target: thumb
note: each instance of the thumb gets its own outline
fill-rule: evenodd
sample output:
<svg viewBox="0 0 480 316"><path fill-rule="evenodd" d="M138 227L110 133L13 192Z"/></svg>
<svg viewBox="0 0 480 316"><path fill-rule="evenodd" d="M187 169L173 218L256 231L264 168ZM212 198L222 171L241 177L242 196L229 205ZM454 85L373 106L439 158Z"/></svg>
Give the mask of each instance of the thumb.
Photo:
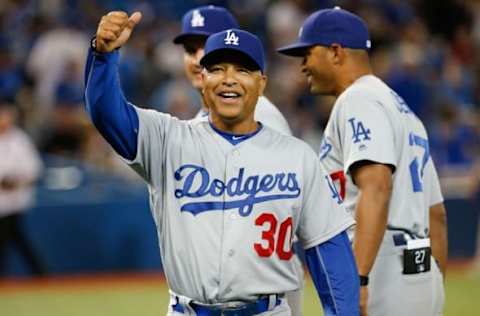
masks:
<svg viewBox="0 0 480 316"><path fill-rule="evenodd" d="M129 17L128 22L126 27L130 29L132 29L141 21L142 17L142 13L137 11L138 12L135 12Z"/></svg>

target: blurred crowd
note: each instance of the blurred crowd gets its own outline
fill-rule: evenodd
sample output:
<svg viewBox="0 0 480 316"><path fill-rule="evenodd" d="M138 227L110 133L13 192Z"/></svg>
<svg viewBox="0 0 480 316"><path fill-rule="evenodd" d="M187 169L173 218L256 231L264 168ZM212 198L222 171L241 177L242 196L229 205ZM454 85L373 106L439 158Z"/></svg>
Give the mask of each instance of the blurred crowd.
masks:
<svg viewBox="0 0 480 316"><path fill-rule="evenodd" d="M40 151L82 161L102 169L130 177L130 174L90 123L83 108L84 68L86 53L100 17L112 10L141 11L144 17L127 45L121 51L120 78L126 96L133 104L169 112L183 119L192 118L199 109L200 101L196 92L184 78L182 60L183 49L173 44L172 39L179 33L181 16L188 10L198 5L215 4L229 8L238 19L242 27L261 36L268 51L267 66L269 82L266 94L286 116L295 135L305 140L317 151L334 99L310 96L304 77L300 72L298 59L283 57L275 52L276 48L295 40L304 18L315 10L337 5L361 15L369 25L372 42L371 57L374 71L404 98L411 108L424 121L430 136L430 150L446 188L454 194L471 195L478 191L480 172L480 40L480 1L443 0L434 1L422 0L229 0L220 1L130 0L1 0L0 5L0 101L14 104L18 114L18 125L29 134Z"/></svg>

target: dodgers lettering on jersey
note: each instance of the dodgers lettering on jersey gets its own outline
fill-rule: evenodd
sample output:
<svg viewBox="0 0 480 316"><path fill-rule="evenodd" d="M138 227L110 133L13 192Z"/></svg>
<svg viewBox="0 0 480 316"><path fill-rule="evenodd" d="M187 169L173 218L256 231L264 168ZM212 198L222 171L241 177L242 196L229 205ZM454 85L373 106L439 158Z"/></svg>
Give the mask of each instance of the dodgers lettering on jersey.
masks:
<svg viewBox="0 0 480 316"><path fill-rule="evenodd" d="M262 294L286 292L298 289L298 280L293 258L292 240L295 233L304 247L308 248L318 245L353 225L353 220L334 197L339 195L321 167L315 153L304 142L289 136L285 136L265 126L256 134L240 143L233 145L211 127L207 117L182 122L169 115L149 110L136 109L140 122L137 157L128 163L148 182L152 212L158 230L161 256L167 281L172 291L200 302L215 303L236 300L251 300Z"/></svg>
<svg viewBox="0 0 480 316"><path fill-rule="evenodd" d="M354 212L358 191L352 180L349 169L356 162L366 160L389 165L395 170L393 177L393 190L389 207L388 225L404 228L422 236L428 233L428 207L443 201L434 164L429 153L427 133L422 123L408 107L404 100L379 79L371 74L360 78L339 96L334 106L321 143L319 156L322 165L332 177L336 187L344 201L345 206L350 212Z"/></svg>
<svg viewBox="0 0 480 316"><path fill-rule="evenodd" d="M192 165L182 165L175 173L175 179L179 181L184 179L183 184L180 189L175 189L175 196L178 200L185 196L200 199L208 197L217 197L225 194L231 197L238 196L239 199L227 202L213 202L205 201L186 203L181 206L181 211L191 212L193 216L206 211L238 209L240 216L248 216L252 212L254 204L273 200L290 199L298 197L301 191L297 182L295 173L278 173L274 175L268 174L261 176L257 175L249 176L244 181L244 176L245 168L240 168L238 176L232 178L225 182L220 179L211 179L208 170L200 166ZM283 194L268 194L275 188ZM193 187L194 182L200 183L197 187ZM261 196L256 196L260 193L266 193Z"/></svg>
<svg viewBox="0 0 480 316"><path fill-rule="evenodd" d="M324 137L321 142L319 153L319 157L321 161L322 160L329 154L332 149L332 146L325 137Z"/></svg>

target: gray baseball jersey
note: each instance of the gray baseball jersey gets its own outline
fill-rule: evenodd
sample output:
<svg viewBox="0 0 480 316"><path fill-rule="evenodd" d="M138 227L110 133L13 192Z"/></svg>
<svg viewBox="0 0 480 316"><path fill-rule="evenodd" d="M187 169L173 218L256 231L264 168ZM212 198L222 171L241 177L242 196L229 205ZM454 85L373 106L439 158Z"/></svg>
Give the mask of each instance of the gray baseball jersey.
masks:
<svg viewBox="0 0 480 316"><path fill-rule="evenodd" d="M292 135L288 122L279 110L269 99L264 96L260 96L257 102L254 114L255 120L285 135ZM297 274L299 289L291 292L287 292L286 295L291 311L292 316L298 316L302 315L302 293L304 285L304 275L302 263L296 254L293 259ZM209 114L202 109L197 113L196 118L200 118ZM296 237L294 237L294 241L296 242Z"/></svg>
<svg viewBox="0 0 480 316"><path fill-rule="evenodd" d="M442 275L432 258L432 269L426 273L402 274L403 266L402 260L405 246L395 244L394 238L402 235L401 231L391 229L404 229L420 237L427 237L429 228L429 207L443 201L434 164L429 154L428 137L422 122L414 115L403 100L380 79L371 74L360 78L339 96L333 108L320 149L321 164L331 176L340 194L344 199L344 204L348 211L354 212L359 190L354 184L349 169L355 162L366 160L391 165L396 169L393 175L393 188L389 205L388 222L389 228L386 232L370 275L368 311L370 316L431 315L438 315L443 307L443 294ZM429 240L425 238L420 240L429 245Z"/></svg>
<svg viewBox="0 0 480 316"><path fill-rule="evenodd" d="M305 248L312 247L325 241L351 226L353 221L343 208L332 198L334 191L328 177L321 172L318 158L306 144L294 137L282 135L264 125L254 136L234 146L213 129L206 117L187 121L181 121L167 114L136 108L140 123L137 157L128 163L148 182L152 212L157 227L162 261L169 286L173 292L203 303L218 303L236 300L253 300L262 294L287 292L298 288L298 282L292 258L293 254L291 247L292 236L296 233Z"/></svg>
<svg viewBox="0 0 480 316"><path fill-rule="evenodd" d="M375 76L368 75L360 78L339 96L332 110L329 121L326 127L319 154L322 165L331 176L338 190L344 199L345 206L350 212L354 211L359 189L354 185L348 169L356 162L366 160L395 166L393 177L393 189L389 206L388 225L406 229L420 236L426 236L428 232L429 207L443 201L438 178L429 150L427 133L422 123L410 110L402 98Z"/></svg>
<svg viewBox="0 0 480 316"><path fill-rule="evenodd" d="M273 129L285 135L293 135L287 121L279 110L269 99L264 96L260 96L257 103L254 114L255 121L259 121ZM208 114L202 109L197 113L196 118L202 117Z"/></svg>

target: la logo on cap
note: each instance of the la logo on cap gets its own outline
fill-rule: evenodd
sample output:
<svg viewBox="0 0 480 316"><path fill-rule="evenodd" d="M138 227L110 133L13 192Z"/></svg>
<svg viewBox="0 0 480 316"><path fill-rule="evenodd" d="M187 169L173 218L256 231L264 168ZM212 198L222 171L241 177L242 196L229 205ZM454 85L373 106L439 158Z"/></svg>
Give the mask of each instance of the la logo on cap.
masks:
<svg viewBox="0 0 480 316"><path fill-rule="evenodd" d="M192 14L191 25L193 27L204 27L204 21L205 19L201 14L199 10L194 10Z"/></svg>
<svg viewBox="0 0 480 316"><path fill-rule="evenodd" d="M239 44L239 38L232 30L228 30L225 38L224 41L226 45L233 45L238 46Z"/></svg>

